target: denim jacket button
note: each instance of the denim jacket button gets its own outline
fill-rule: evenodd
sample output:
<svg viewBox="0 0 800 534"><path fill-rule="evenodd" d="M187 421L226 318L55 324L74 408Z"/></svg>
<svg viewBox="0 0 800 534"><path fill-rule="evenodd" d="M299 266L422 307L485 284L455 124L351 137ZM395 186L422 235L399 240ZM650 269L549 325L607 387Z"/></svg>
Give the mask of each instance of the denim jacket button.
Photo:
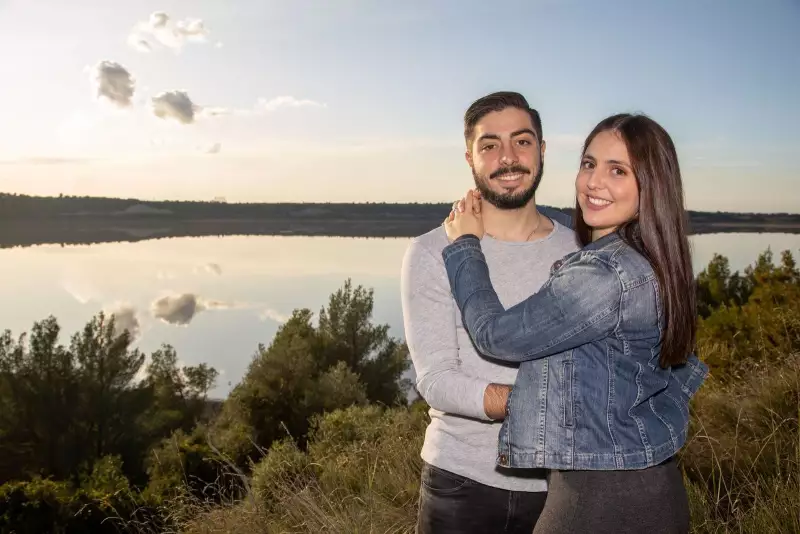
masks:
<svg viewBox="0 0 800 534"><path fill-rule="evenodd" d="M504 465L508 465L508 459L506 455L505 454L501 454L499 457L500 464L506 466Z"/></svg>
<svg viewBox="0 0 800 534"><path fill-rule="evenodd" d="M558 260L554 262L551 267L551 274L560 268L563 264L564 263L563 260Z"/></svg>

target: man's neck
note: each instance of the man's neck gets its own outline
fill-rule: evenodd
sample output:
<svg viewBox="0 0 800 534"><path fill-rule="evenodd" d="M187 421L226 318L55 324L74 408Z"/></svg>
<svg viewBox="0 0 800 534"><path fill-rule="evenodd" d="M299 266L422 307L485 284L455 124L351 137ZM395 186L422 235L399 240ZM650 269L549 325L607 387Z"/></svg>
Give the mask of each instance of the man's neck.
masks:
<svg viewBox="0 0 800 534"><path fill-rule="evenodd" d="M526 241L535 237L543 231L547 233L553 228L547 218L539 214L534 200L531 200L527 205L521 208L512 210L500 209L486 201L482 201L481 209L485 232L500 241Z"/></svg>

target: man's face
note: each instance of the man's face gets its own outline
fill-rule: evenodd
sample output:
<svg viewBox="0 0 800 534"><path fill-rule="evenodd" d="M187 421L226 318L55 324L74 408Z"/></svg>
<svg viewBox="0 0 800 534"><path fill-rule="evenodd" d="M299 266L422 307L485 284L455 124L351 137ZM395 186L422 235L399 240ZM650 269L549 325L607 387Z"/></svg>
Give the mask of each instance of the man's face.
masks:
<svg viewBox="0 0 800 534"><path fill-rule="evenodd" d="M501 111L489 113L476 124L471 145L467 151L466 158L471 167L476 186L485 200L500 209L518 209L528 204L534 196L543 172L543 156L545 149L545 143L538 139L534 130L530 116L526 111L515 108L507 108Z"/></svg>

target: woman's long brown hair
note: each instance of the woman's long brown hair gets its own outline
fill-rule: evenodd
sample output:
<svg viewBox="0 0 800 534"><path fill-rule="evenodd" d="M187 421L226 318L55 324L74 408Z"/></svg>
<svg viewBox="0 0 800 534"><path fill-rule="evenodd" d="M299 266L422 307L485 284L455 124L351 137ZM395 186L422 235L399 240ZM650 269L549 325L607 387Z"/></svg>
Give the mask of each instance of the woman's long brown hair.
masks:
<svg viewBox="0 0 800 534"><path fill-rule="evenodd" d="M664 321L661 342L660 364L664 368L684 362L695 346L697 316L695 283L687 234L688 222L684 202L684 193L677 154L671 137L659 124L645 115L637 114L617 114L602 120L588 136L583 146L582 157L596 135L608 131L616 133L626 145L639 190L639 212L633 219L620 226L617 231L623 240L639 252L650 262L658 278ZM590 243L592 229L585 223L580 205L576 200L575 222L577 235L583 245Z"/></svg>

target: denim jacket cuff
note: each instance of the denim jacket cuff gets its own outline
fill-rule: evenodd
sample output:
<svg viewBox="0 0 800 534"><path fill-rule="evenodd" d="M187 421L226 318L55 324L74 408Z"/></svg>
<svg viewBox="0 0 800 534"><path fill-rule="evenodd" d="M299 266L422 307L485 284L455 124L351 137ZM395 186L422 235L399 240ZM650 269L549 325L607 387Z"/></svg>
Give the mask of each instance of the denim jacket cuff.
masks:
<svg viewBox="0 0 800 534"><path fill-rule="evenodd" d="M466 234L461 236L445 247L442 251L442 257L446 263L450 256L466 249L481 249L480 240L478 237L473 234Z"/></svg>

